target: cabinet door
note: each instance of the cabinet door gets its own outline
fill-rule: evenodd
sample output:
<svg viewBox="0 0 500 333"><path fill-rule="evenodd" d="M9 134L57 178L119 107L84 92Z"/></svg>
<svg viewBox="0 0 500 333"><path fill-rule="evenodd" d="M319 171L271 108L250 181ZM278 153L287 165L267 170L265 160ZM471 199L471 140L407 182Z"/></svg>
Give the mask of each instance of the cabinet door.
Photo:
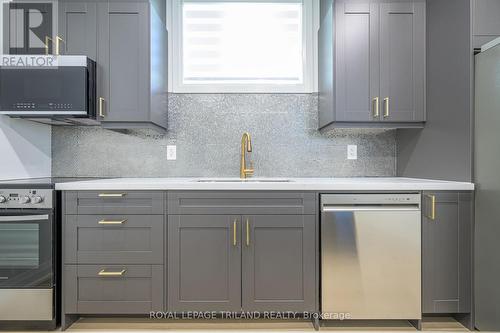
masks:
<svg viewBox="0 0 500 333"><path fill-rule="evenodd" d="M161 265L64 265L64 313L93 314L147 314L153 311L164 311L164 280L163 273L165 268Z"/></svg>
<svg viewBox="0 0 500 333"><path fill-rule="evenodd" d="M142 2L106 2L97 4L98 30L98 52L97 57L99 65L97 83L99 97L104 98L103 109L104 117L102 122L144 122L149 111L149 25L149 4Z"/></svg>
<svg viewBox="0 0 500 333"><path fill-rule="evenodd" d="M336 121L364 122L381 119L376 114L374 99L379 95L379 54L378 50L379 26L378 4L366 2L342 1L336 4L336 96Z"/></svg>
<svg viewBox="0 0 500 333"><path fill-rule="evenodd" d="M240 231L240 216L218 215L171 215L168 222L169 226L168 235L168 258L169 262L168 277L168 311L241 311L241 254Z"/></svg>
<svg viewBox="0 0 500 333"><path fill-rule="evenodd" d="M382 120L389 122L408 122L425 121L425 61L426 57L425 44L425 2L396 2L380 4L380 91Z"/></svg>
<svg viewBox="0 0 500 333"><path fill-rule="evenodd" d="M60 2L59 15L60 19L58 35L63 39L61 46L60 53L67 55L85 55L96 61L97 53L97 19L96 12L97 6L95 2Z"/></svg>
<svg viewBox="0 0 500 333"><path fill-rule="evenodd" d="M472 206L473 202L471 193L443 192L425 193L423 203L424 215L422 233L423 248L422 264L423 282L423 313L466 313L471 311L471 237L473 228L472 221Z"/></svg>
<svg viewBox="0 0 500 333"><path fill-rule="evenodd" d="M242 302L244 311L315 311L317 301L316 296L316 284L315 255L316 251L315 232L315 215L293 215L289 216L277 215L254 215L242 217L242 231L243 253Z"/></svg>

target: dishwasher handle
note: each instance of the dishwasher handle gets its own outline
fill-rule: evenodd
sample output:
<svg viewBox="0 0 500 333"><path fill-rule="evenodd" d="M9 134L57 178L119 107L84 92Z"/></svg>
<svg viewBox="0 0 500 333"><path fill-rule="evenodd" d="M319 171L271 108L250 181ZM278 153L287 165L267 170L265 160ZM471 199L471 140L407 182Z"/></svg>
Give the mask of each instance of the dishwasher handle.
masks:
<svg viewBox="0 0 500 333"><path fill-rule="evenodd" d="M322 212L342 212L342 211L346 212L369 211L420 211L420 208L418 204L413 205L362 205L364 206L347 205L343 206L339 205L323 205L321 209Z"/></svg>

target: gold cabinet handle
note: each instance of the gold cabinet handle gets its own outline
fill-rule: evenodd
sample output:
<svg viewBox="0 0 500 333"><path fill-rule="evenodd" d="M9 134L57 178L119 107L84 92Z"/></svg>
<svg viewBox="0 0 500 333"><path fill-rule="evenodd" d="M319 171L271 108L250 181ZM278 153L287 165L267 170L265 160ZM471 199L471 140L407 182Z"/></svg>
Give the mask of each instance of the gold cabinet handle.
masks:
<svg viewBox="0 0 500 333"><path fill-rule="evenodd" d="M237 244L237 220L236 218L233 222L233 246L236 246Z"/></svg>
<svg viewBox="0 0 500 333"><path fill-rule="evenodd" d="M250 225L248 217L246 220L246 245L249 246L250 246Z"/></svg>
<svg viewBox="0 0 500 333"><path fill-rule="evenodd" d="M384 116L383 114L384 118L385 118L389 117L390 113L389 112L389 97L385 97L387 98L384 98Z"/></svg>
<svg viewBox="0 0 500 333"><path fill-rule="evenodd" d="M123 274L127 271L124 269L120 271L118 271L112 272L114 271L109 271L109 272L104 269L98 273L98 276L109 277L123 276Z"/></svg>
<svg viewBox="0 0 500 333"><path fill-rule="evenodd" d="M102 119L103 118L105 117L103 107L103 105L105 101L105 99L101 97L99 97L99 115Z"/></svg>
<svg viewBox="0 0 500 333"><path fill-rule="evenodd" d="M60 55L60 42L64 42L64 40L59 36L56 37L56 42L55 55Z"/></svg>
<svg viewBox="0 0 500 333"><path fill-rule="evenodd" d="M125 193L100 193L99 192L98 197L105 198L110 198L123 197L127 194Z"/></svg>
<svg viewBox="0 0 500 333"><path fill-rule="evenodd" d="M379 97L374 97L372 103L373 101L373 116L374 118L378 118L379 116Z"/></svg>
<svg viewBox="0 0 500 333"><path fill-rule="evenodd" d="M426 195L426 197L430 199L431 203L431 210L430 215L427 215L427 216L429 219L434 221L436 217L436 199L435 195Z"/></svg>
<svg viewBox="0 0 500 333"><path fill-rule="evenodd" d="M48 55L49 55L49 42L53 41L51 40L53 39L48 36L45 36L45 54Z"/></svg>
<svg viewBox="0 0 500 333"><path fill-rule="evenodd" d="M102 220L98 221L98 224L103 225L120 225L126 222L128 220L124 219L126 220Z"/></svg>

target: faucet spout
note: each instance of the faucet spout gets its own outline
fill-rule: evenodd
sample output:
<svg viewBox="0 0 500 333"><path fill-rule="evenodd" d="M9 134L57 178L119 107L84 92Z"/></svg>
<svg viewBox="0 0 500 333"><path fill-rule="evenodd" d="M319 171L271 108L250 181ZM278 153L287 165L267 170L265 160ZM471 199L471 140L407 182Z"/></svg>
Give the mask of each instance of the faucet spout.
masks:
<svg viewBox="0 0 500 333"><path fill-rule="evenodd" d="M252 152L252 148L251 137L249 133L248 132L244 132L242 136L241 143L240 176L241 179L245 179L250 176L254 173L254 169L252 168L248 168L246 164L246 155L247 151L248 153Z"/></svg>

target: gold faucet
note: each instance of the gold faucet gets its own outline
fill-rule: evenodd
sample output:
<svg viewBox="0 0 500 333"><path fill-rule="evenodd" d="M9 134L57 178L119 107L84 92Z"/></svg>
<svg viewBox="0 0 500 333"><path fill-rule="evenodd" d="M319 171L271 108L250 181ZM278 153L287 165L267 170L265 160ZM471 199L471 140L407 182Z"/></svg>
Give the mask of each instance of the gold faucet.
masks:
<svg viewBox="0 0 500 333"><path fill-rule="evenodd" d="M250 134L248 132L244 132L242 136L241 143L241 152L240 173L240 177L241 179L245 179L250 176L254 174L254 169L252 168L247 168L246 163L246 152L252 152L252 146Z"/></svg>

